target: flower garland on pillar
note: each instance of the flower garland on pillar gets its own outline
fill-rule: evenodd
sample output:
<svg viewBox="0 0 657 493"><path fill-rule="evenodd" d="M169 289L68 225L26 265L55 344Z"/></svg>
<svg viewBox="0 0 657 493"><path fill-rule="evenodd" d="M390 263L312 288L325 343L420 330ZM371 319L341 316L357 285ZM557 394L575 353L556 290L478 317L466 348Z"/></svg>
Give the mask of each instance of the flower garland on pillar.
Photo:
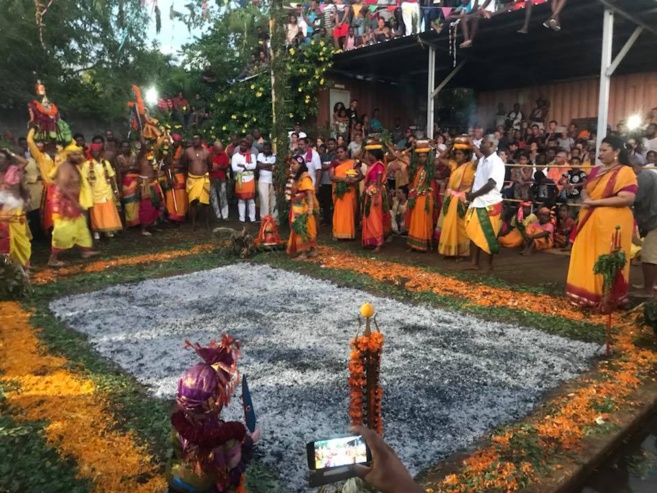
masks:
<svg viewBox="0 0 657 493"><path fill-rule="evenodd" d="M369 303L364 303L360 309L360 313L365 319L365 329L361 337L357 333L355 338L350 341L349 377L348 382L350 389L350 399L349 414L352 426L364 425L376 431L379 435L383 435L382 404L383 392L380 381L380 367L384 338L376 322L374 307ZM376 333L370 329L372 320L376 327Z"/></svg>

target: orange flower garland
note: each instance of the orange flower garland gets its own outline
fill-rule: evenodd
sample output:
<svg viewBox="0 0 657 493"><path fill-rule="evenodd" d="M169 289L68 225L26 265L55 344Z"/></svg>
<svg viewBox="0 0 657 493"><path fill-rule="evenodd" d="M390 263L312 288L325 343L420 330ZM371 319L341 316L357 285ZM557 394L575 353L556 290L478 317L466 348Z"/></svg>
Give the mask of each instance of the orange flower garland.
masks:
<svg viewBox="0 0 657 493"><path fill-rule="evenodd" d="M380 367L384 338L380 331L374 332L370 331L370 317L366 317L366 328L362 336L357 336L350 341L351 350L350 354L348 383L350 388L350 397L349 414L352 426L365 425L369 428L375 430L379 435L383 435L382 404L383 391L380 382ZM362 313L370 313L370 311L360 309Z"/></svg>
<svg viewBox="0 0 657 493"><path fill-rule="evenodd" d="M109 268L127 265L135 265L158 261L160 262L194 254L210 251L217 246L214 244L200 244L186 250L176 250L168 251L152 254L148 254L119 258L108 260L102 260L56 269L49 269L38 272L33 275L31 281L33 284L40 285L55 281L60 277L84 273L97 272L103 271Z"/></svg>

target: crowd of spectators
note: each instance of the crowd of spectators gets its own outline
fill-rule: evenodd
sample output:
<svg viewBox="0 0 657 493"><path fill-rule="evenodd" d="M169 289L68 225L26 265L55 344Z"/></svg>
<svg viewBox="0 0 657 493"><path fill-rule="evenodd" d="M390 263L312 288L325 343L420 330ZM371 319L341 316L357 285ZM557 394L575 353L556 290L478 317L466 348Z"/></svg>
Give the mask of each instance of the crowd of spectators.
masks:
<svg viewBox="0 0 657 493"><path fill-rule="evenodd" d="M461 48L468 48L472 45L480 20L489 18L494 14L526 8L525 24L518 32L527 34L533 5L547 3L548 0L350 0L325 0L321 2L313 1L286 7L290 12L286 28L286 45L294 46L320 39L332 42L336 48L346 51L387 41L396 38L433 30L440 33L446 25L461 23L464 39ZM551 1L552 15L544 22L544 26L557 31L561 29L559 15L567 0Z"/></svg>

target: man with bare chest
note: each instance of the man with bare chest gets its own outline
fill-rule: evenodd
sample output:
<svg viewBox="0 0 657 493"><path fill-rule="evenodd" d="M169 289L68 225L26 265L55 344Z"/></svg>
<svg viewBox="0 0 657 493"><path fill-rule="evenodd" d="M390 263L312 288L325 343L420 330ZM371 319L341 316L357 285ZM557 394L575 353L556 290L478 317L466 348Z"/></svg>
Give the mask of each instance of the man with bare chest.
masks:
<svg viewBox="0 0 657 493"><path fill-rule="evenodd" d="M192 140L192 145L184 151L181 162L188 171L186 186L192 219L192 228L195 229L197 215L199 205L203 208L206 221L206 226L209 230L210 181L209 173L212 169L212 155L206 148L202 146L201 134L194 134Z"/></svg>
<svg viewBox="0 0 657 493"><path fill-rule="evenodd" d="M83 258L88 258L99 254L92 250L93 242L83 211L84 209L80 202L80 196L83 178L78 167L85 161L83 149L72 143L65 150L67 157L58 167L54 177L53 205L52 203L54 225L52 235L51 255L48 264L52 267L60 267L64 265L58 258L59 253L72 248L76 245L81 249Z"/></svg>
<svg viewBox="0 0 657 493"><path fill-rule="evenodd" d="M152 236L147 228L155 224L162 214L161 208L164 198L153 164L153 159L152 144L142 139L140 152L137 157L137 163L139 170L139 190L140 194L139 209L139 222L141 226L142 234L146 236Z"/></svg>

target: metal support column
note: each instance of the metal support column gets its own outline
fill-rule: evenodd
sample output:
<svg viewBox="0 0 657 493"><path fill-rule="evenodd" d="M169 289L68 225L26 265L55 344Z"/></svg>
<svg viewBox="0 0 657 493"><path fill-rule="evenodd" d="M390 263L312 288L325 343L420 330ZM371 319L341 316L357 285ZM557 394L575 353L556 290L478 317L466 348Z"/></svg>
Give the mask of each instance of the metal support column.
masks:
<svg viewBox="0 0 657 493"><path fill-rule="evenodd" d="M607 134L610 88L611 76L608 72L612 64L612 55L614 22L614 13L611 9L606 8L604 13L603 22L602 54L601 63L599 97L598 116L597 137L596 152L599 152L601 142Z"/></svg>
<svg viewBox="0 0 657 493"><path fill-rule="evenodd" d="M428 74L427 103L427 121L426 134L428 139L433 139L434 110L434 98L433 94L435 85L435 74L436 52L436 48L429 45Z"/></svg>

